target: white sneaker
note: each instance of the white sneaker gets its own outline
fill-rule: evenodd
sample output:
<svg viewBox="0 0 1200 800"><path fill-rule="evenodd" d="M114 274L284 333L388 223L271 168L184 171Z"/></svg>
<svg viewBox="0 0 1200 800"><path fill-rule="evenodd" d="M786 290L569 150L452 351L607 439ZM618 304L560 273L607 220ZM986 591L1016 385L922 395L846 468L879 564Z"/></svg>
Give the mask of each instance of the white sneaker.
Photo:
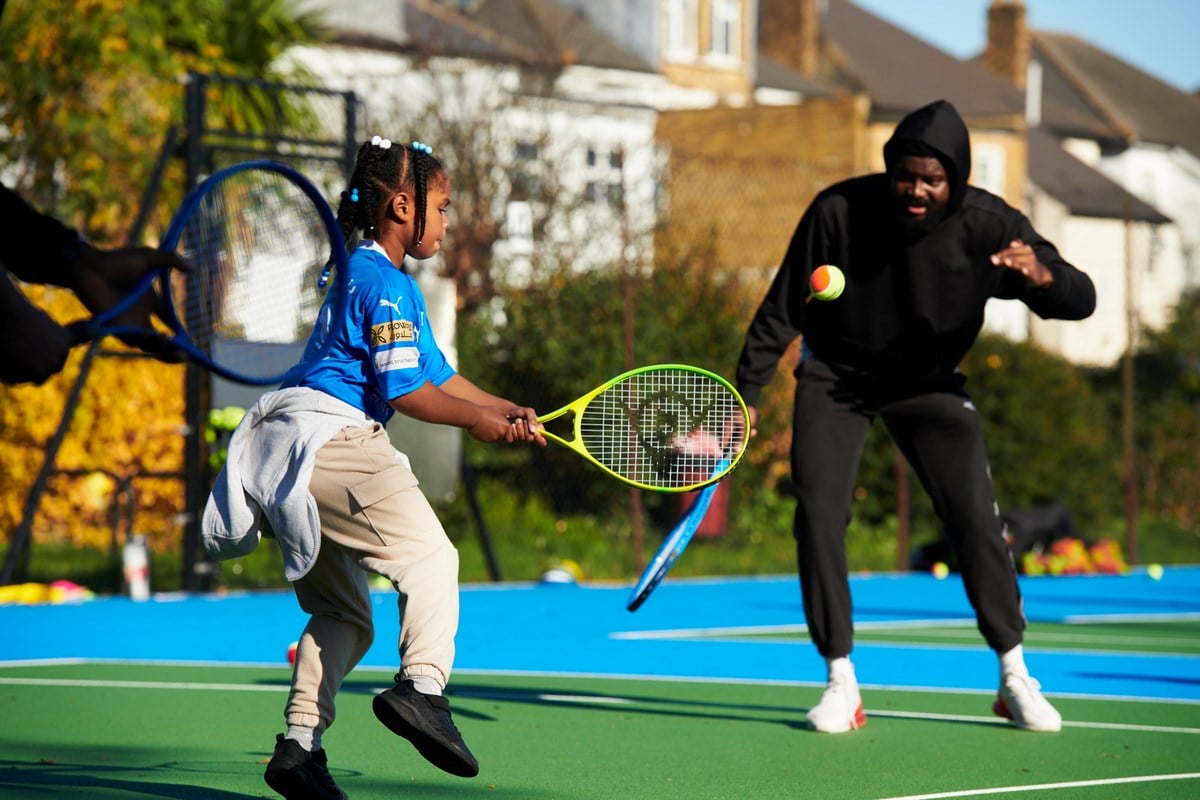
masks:
<svg viewBox="0 0 1200 800"><path fill-rule="evenodd" d="M1013 673L1009 673L1002 676L997 698L993 705L993 711L999 716L1012 720L1015 725L1025 730L1044 732L1056 732L1061 730L1062 719L1059 713L1041 693L1039 683L1030 676Z"/></svg>
<svg viewBox="0 0 1200 800"><path fill-rule="evenodd" d="M844 733L866 725L866 716L863 711L860 693L853 675L834 674L829 677L826 690L818 704L811 708L807 715L808 724L814 730L825 733Z"/></svg>

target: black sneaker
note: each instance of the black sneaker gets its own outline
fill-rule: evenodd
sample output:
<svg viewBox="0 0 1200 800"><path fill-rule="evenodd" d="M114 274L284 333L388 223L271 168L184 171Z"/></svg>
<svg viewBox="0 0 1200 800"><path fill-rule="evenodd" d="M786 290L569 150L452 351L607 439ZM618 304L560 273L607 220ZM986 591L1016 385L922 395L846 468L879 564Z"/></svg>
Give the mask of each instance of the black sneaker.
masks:
<svg viewBox="0 0 1200 800"><path fill-rule="evenodd" d="M328 770L326 754L323 749L312 752L305 751L296 740L285 739L282 734L277 734L277 742L273 756L267 766L264 779L271 788L288 800L348 800L347 795L337 786Z"/></svg>
<svg viewBox="0 0 1200 800"><path fill-rule="evenodd" d="M416 690L411 681L401 681L398 674L396 686L375 696L373 703L373 710L378 719L394 733L409 740L424 758L442 770L461 777L475 777L479 771L479 764L467 747L451 718L449 703L443 696L424 694Z"/></svg>

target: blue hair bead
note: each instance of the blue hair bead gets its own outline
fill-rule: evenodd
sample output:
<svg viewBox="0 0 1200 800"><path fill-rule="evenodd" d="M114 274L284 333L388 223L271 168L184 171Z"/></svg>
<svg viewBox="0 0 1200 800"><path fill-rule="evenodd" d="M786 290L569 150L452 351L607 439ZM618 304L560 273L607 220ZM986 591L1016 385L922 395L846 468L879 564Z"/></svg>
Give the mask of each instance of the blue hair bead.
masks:
<svg viewBox="0 0 1200 800"><path fill-rule="evenodd" d="M357 203L359 199L359 193L357 188L352 188L350 194L350 199L352 203Z"/></svg>

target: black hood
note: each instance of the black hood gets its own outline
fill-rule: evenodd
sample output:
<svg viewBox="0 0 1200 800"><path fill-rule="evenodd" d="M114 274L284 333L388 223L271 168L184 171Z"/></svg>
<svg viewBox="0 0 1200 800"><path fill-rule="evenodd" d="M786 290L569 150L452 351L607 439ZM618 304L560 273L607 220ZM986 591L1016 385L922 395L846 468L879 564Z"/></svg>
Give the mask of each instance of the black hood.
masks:
<svg viewBox="0 0 1200 800"><path fill-rule="evenodd" d="M901 120L883 150L887 172L891 174L899 157L899 144L904 141L914 141L924 143L938 152L951 184L949 211L957 209L961 203L970 176L971 160L969 135L966 125L952 104L944 100L939 100L912 112Z"/></svg>

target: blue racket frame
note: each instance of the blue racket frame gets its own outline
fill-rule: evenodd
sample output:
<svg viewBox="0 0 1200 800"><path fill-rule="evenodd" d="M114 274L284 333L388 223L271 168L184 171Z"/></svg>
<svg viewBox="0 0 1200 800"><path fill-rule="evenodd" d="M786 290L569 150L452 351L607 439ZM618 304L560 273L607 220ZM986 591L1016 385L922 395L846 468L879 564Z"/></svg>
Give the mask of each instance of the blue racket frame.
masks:
<svg viewBox="0 0 1200 800"><path fill-rule="evenodd" d="M250 385L271 385L279 383L288 371L264 376L253 376L237 372L215 361L196 344L188 334L184 323L177 314L170 289L169 268L160 268L146 274L136 286L117 304L87 320L76 322L67 326L77 344L111 335L150 334L161 336L186 354L189 359L215 374L235 382ZM312 277L320 288L333 293L325 300L334 304L330 314L333 319L340 318L345 309L346 295L345 286L348 258L344 237L333 210L317 188L301 173L291 166L271 160L251 160L224 168L206 178L189 192L174 215L159 245L160 250L175 251L192 215L212 190L230 175L249 170L264 170L274 172L286 178L311 199L323 222L330 239L332 261L321 274ZM155 287L163 299L162 321L173 331L170 338L155 330L134 326L116 326L108 324L130 308L140 297ZM327 337L323 348L327 350L332 341ZM326 287L331 273L334 285ZM325 316L328 310L323 305L321 315Z"/></svg>
<svg viewBox="0 0 1200 800"><path fill-rule="evenodd" d="M631 591L625 607L632 613L639 608L665 577L693 538L700 524L706 515L714 495L721 481L715 481L701 489L695 500L673 527ZM729 467L730 459L720 459L715 466L711 474L720 474Z"/></svg>

